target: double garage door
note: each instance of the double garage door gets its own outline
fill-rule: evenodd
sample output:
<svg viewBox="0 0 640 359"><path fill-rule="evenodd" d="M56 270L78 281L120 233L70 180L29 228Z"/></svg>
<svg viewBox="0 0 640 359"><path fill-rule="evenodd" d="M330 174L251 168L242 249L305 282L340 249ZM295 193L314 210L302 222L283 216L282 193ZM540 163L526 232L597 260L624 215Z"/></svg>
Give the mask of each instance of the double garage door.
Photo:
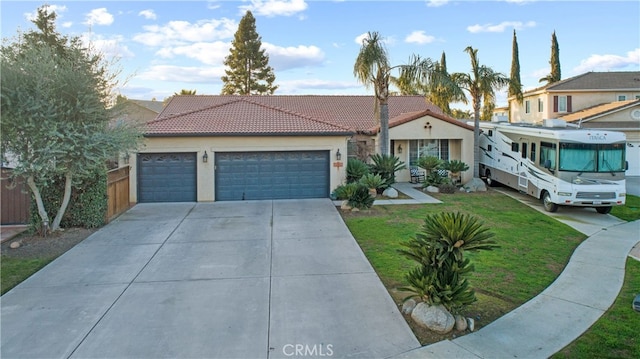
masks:
<svg viewBox="0 0 640 359"><path fill-rule="evenodd" d="M312 198L325 198L329 196L329 151L281 151L277 152L215 152L215 201ZM197 153L146 153L138 155L138 202L191 202L197 200Z"/></svg>

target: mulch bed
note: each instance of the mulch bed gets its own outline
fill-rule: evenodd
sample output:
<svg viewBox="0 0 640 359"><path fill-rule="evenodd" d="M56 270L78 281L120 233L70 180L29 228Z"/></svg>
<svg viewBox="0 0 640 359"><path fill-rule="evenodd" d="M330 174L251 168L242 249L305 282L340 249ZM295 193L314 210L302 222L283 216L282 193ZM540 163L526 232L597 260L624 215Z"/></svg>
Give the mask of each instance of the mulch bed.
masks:
<svg viewBox="0 0 640 359"><path fill-rule="evenodd" d="M25 232L12 239L3 242L1 246L1 252L3 257L30 259L31 258L53 258L57 257L85 239L98 229L70 228L54 232L45 238L35 233ZM14 249L10 248L10 244L16 241L20 243L20 247Z"/></svg>

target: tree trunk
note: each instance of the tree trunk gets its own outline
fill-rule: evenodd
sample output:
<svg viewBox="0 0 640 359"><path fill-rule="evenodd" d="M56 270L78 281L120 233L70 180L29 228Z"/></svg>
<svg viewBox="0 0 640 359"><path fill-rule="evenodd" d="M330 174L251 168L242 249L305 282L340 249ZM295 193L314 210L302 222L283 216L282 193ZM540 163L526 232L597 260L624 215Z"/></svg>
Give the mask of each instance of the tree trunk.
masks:
<svg viewBox="0 0 640 359"><path fill-rule="evenodd" d="M27 183L32 192L37 205L38 213L42 221L44 227L45 233L49 230L49 218L43 203L42 199L41 194L34 180L33 176L27 176Z"/></svg>
<svg viewBox="0 0 640 359"><path fill-rule="evenodd" d="M71 195L72 187L72 173L68 172L65 176L65 185L63 198L62 202L58 211L51 227L51 230L54 231L59 229L60 223L69 203Z"/></svg>
<svg viewBox="0 0 640 359"><path fill-rule="evenodd" d="M389 146L389 118L388 105L386 101L381 101L380 106L380 129L379 146L381 155L390 155Z"/></svg>
<svg viewBox="0 0 640 359"><path fill-rule="evenodd" d="M480 109L480 99L476 100L478 101L474 101L474 144L473 142L474 150L474 159L473 178L480 178L479 163L479 157L480 153L479 148L479 141L480 131L479 127Z"/></svg>

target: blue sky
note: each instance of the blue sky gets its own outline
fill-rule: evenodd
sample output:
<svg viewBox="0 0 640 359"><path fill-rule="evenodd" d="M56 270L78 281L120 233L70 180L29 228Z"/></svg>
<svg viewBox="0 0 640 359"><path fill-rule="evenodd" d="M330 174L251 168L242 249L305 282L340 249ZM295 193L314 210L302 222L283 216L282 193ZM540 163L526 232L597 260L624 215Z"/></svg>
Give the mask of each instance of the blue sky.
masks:
<svg viewBox="0 0 640 359"><path fill-rule="evenodd" d="M377 31L385 38L392 65L406 64L412 53L438 61L444 50L449 72L468 72L470 68L469 56L463 51L468 45L478 49L480 63L508 75L510 71L513 29L517 31L522 82L526 90L540 86L538 80L548 74L552 31L556 32L559 44L562 79L590 71L640 71L640 2L635 0L615 1L546 1L524 0L480 1L415 0L411 1L368 1L252 0L248 1L48 1L49 6L58 13L57 31L89 40L109 58L116 57L122 71L120 92L129 98L149 100L153 98L161 100L183 89L196 90L198 94L219 94L222 87L223 63L240 20L247 10L251 10L280 87L275 94L370 95L374 92L358 83L353 75L353 64L360 47L359 40L368 31ZM17 33L34 27L29 19L44 1L4 1L0 1L2 38L13 38ZM498 105L506 105L506 97L502 92L498 97Z"/></svg>

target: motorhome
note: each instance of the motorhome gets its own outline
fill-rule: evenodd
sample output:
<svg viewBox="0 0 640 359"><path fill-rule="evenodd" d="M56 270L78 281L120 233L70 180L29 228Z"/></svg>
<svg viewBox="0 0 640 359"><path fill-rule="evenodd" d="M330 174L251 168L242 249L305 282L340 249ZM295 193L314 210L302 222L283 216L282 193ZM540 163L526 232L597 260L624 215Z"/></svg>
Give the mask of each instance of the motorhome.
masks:
<svg viewBox="0 0 640 359"><path fill-rule="evenodd" d="M625 159L626 139L625 134L620 132L578 128L570 125L560 119L543 120L543 125L518 124L501 122L480 122L481 133L479 143L479 175L491 186L502 184L541 200L546 211L553 212L557 211L559 206L568 206L591 207L603 214L609 213L613 206L624 205L626 197L625 172L628 165Z"/></svg>

